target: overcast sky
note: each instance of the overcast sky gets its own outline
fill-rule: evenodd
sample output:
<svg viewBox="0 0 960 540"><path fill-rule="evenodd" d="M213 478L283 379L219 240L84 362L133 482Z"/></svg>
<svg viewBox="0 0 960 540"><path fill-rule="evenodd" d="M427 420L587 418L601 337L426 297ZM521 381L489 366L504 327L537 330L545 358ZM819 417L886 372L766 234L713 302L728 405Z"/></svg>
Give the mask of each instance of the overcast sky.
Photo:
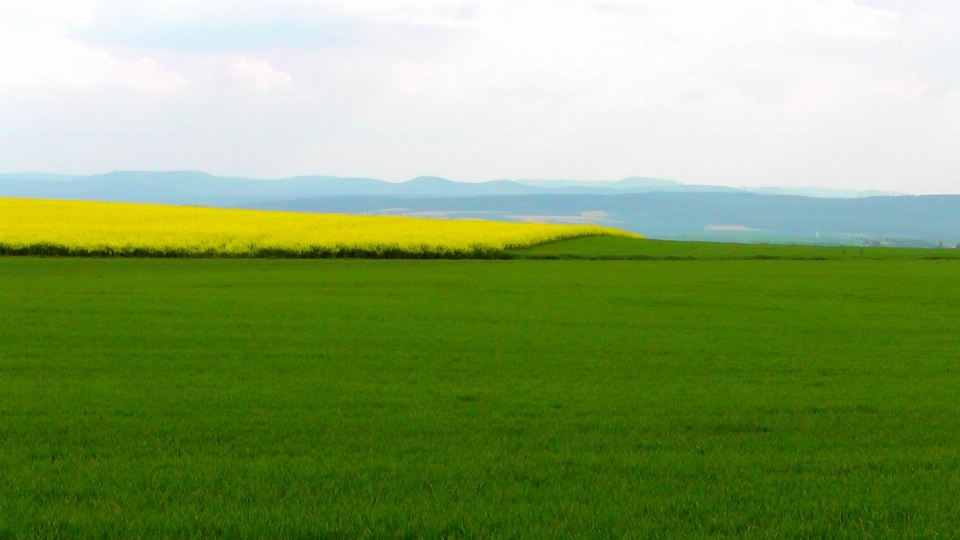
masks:
<svg viewBox="0 0 960 540"><path fill-rule="evenodd" d="M614 180L630 176L652 176L685 182L737 186L810 186L960 194L960 2L814 2L449 2L445 3L189 2L7 2L0 0L0 172L100 173L115 170L200 170L215 174L270 178L316 174L402 180L425 174L463 181L546 178Z"/></svg>

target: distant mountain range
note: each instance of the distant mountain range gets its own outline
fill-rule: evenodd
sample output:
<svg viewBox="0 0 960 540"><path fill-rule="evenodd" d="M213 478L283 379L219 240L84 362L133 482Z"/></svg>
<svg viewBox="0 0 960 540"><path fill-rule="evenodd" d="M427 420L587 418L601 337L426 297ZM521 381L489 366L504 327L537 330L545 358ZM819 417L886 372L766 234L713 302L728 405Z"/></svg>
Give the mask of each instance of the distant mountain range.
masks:
<svg viewBox="0 0 960 540"><path fill-rule="evenodd" d="M263 180L235 177L220 177L193 171L153 172L122 171L90 176L74 176L30 173L0 175L0 196L160 203L193 205L232 206L272 201L335 196L387 196L405 198L440 198L511 195L554 194L578 194L610 195L626 193L669 192L703 193L708 192L741 193L745 192L822 197L852 198L892 193L831 190L817 188L733 188L720 186L690 185L663 179L634 177L612 182L599 181L595 182L564 180L497 180L475 183L454 182L443 178L426 176L399 183L395 183L366 178L346 178L326 176L305 176L274 180Z"/></svg>
<svg viewBox="0 0 960 540"><path fill-rule="evenodd" d="M119 172L90 176L35 174L0 174L0 197L20 197L132 202L361 214L414 216L453 219L469 218L566 223L596 223L623 228L656 238L781 242L937 246L954 246L960 242L960 195L913 196L878 192L841 191L816 188L769 188L747 189L683 184L664 179L633 177L613 182L589 182L566 180L500 180L477 183L459 183L436 177L421 177L397 184L373 179L310 176L273 180L213 176L202 172L183 171L177 172Z"/></svg>

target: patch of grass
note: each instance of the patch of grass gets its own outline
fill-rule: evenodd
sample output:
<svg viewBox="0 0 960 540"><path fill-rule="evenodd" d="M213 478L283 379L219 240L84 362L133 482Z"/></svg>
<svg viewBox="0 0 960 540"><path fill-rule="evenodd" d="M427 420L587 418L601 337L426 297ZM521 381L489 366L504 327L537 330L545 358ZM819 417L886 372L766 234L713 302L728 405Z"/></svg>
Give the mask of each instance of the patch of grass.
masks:
<svg viewBox="0 0 960 540"><path fill-rule="evenodd" d="M854 259L885 260L960 260L960 249L948 249L793 245L781 244L759 244L656 240L609 236L593 236L546 243L526 248L507 251L508 258L533 259L639 260L850 260Z"/></svg>
<svg viewBox="0 0 960 540"><path fill-rule="evenodd" d="M960 530L960 345L957 264L940 261L738 261L712 262L253 260L0 258L0 538L179 537L401 538L948 537Z"/></svg>

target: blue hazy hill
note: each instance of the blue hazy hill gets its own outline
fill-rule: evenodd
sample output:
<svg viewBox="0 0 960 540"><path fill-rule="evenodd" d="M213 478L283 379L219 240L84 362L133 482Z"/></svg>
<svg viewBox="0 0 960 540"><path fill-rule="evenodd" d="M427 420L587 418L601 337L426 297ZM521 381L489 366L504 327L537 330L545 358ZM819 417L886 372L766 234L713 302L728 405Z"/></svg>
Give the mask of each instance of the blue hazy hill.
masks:
<svg viewBox="0 0 960 540"><path fill-rule="evenodd" d="M231 206L271 201L334 196L387 196L407 198L458 197L546 194L609 194L659 192L705 193L710 192L740 193L751 192L829 197L859 197L868 193L849 191L837 191L814 188L772 188L740 189L721 186L688 185L669 180L640 177L632 177L617 181L535 180L496 180L476 183L456 182L433 176L424 176L397 183L367 178L347 178L328 176L303 176L274 180L266 180L238 177L220 177L197 171L144 172L140 171L118 171L105 174L84 176L29 173L0 175L0 196L206 205Z"/></svg>

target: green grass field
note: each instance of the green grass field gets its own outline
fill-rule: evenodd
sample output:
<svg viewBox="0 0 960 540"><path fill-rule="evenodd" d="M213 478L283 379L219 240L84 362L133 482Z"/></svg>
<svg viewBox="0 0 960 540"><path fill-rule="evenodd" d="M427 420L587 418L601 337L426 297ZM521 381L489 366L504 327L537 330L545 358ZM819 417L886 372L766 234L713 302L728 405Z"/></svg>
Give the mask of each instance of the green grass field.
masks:
<svg viewBox="0 0 960 540"><path fill-rule="evenodd" d="M934 260L742 261L473 261L113 259L0 257L0 538L272 537L293 538L947 538L960 529L960 263Z"/></svg>
<svg viewBox="0 0 960 540"><path fill-rule="evenodd" d="M542 244L525 249L506 252L506 258L536 259L631 260L956 260L960 260L960 249L896 248L880 247L830 246L748 243L729 243L686 241L667 241L608 236L593 236Z"/></svg>

